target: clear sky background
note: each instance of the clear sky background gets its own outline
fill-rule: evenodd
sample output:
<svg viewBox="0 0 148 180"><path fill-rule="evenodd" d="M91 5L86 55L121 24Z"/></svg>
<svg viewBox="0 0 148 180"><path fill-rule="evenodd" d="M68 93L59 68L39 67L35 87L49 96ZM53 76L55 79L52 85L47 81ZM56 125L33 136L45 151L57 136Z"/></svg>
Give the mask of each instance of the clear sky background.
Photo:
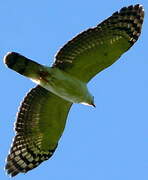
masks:
<svg viewBox="0 0 148 180"><path fill-rule="evenodd" d="M114 180L148 180L148 42L148 23L147 19L148 5L148 0L105 0L101 1L97 0L76 0L72 1L66 0L56 0L52 1L48 0L27 0L23 1L17 0L5 0L0 2L0 83L0 108L1 106L0 116L0 180L6 180L10 178L6 175L3 169L8 151L14 135L13 126L15 120L15 116L19 105L25 95L35 84L26 78L10 70L4 65L2 60L4 55L9 51L16 51L40 63L48 65L52 63L54 56L58 49L74 36L80 32L92 26L96 25L116 11L125 6L139 3L144 5L146 15L141 36L137 43L113 65L96 76L89 84L89 89L95 97L95 101L97 108L92 108L77 104L73 106L70 112L65 130L58 147L53 157L49 160L43 163L37 168L25 174L18 175L15 179L28 180L36 179L53 180Z"/></svg>

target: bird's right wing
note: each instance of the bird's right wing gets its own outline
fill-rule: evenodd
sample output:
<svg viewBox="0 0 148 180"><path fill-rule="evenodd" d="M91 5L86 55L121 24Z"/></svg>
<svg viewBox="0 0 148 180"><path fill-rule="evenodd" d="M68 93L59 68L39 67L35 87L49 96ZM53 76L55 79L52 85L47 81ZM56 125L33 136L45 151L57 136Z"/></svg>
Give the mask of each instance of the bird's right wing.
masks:
<svg viewBox="0 0 148 180"><path fill-rule="evenodd" d="M98 73L111 65L124 53L137 41L140 35L143 21L144 17L144 10L141 5L137 4L137 5L122 8L119 12L116 12L111 16L101 23L95 27L87 30L81 33L75 37L61 48L59 52L57 53L53 67L56 67L60 69L85 82L88 82L92 78Z"/></svg>
<svg viewBox="0 0 148 180"><path fill-rule="evenodd" d="M15 125L16 135L13 142L10 152L7 158L6 169L8 174L14 176L21 172L24 173L38 166L42 162L47 159L51 157L57 147L58 141L61 136L64 129L68 113L72 104L69 102L53 94L41 87L37 86L30 91L27 95L22 103L19 111L17 116L17 120Z"/></svg>

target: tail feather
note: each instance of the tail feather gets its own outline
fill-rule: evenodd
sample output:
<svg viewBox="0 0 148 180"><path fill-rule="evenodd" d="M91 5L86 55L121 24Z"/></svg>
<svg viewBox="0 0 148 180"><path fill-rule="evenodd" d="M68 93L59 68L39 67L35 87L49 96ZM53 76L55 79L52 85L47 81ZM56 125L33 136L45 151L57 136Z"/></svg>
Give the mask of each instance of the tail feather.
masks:
<svg viewBox="0 0 148 180"><path fill-rule="evenodd" d="M18 53L14 52L8 52L4 58L4 63L11 69L19 73L20 74L30 78L38 78L38 73L43 66L23 56Z"/></svg>

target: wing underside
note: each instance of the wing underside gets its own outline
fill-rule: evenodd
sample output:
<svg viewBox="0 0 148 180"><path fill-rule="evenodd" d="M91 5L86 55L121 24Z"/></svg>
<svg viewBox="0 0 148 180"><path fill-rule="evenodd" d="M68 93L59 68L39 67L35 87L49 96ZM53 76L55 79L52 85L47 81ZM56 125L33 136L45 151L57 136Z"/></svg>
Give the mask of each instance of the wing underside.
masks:
<svg viewBox="0 0 148 180"><path fill-rule="evenodd" d="M55 58L55 63L54 61L53 67L57 67L67 72L85 82L87 82L100 71L106 68L112 64L125 52L137 41L139 36L141 32L141 27L143 22L144 12L143 7L139 5L134 5L136 6L131 6L123 8L118 12L115 13L110 17L97 26L89 29L83 32L74 38L65 45L58 53Z"/></svg>
<svg viewBox="0 0 148 180"><path fill-rule="evenodd" d="M34 168L44 161L50 158L54 152L57 146L59 138L60 138L65 126L66 121L69 110L71 106L71 103L60 98L41 87L37 86L37 87L32 89L27 95L22 103L20 108L15 126L16 134L9 154L7 160L6 168L8 173L12 176L14 176L20 172L26 172Z"/></svg>

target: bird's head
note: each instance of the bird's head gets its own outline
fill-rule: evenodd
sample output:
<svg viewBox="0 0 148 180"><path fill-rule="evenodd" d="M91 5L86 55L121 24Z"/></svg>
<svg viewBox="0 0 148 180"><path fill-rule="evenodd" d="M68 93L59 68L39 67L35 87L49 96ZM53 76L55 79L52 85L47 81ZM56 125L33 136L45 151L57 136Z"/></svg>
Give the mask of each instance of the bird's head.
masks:
<svg viewBox="0 0 148 180"><path fill-rule="evenodd" d="M80 103L84 105L96 107L96 105L94 103L94 96L90 95L89 95L86 102L82 102Z"/></svg>

